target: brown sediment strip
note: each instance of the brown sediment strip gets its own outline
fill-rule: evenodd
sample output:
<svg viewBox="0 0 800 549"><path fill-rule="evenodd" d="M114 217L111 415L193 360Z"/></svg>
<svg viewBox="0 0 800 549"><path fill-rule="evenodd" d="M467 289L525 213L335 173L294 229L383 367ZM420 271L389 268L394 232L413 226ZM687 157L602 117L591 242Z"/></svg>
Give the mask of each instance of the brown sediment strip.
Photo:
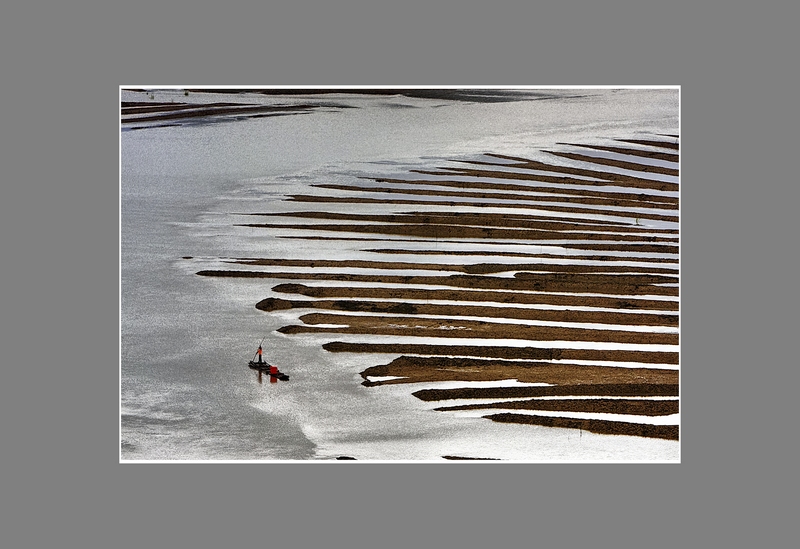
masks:
<svg viewBox="0 0 800 549"><path fill-rule="evenodd" d="M376 225L366 224L316 224L312 225L283 223L248 223L241 226L260 228L306 230L336 232L363 233L438 238L481 238L499 240L539 241L572 239L577 240L597 240L621 243L627 242L640 243L663 242L677 244L675 237L599 233L587 232L579 233L575 232L567 233L534 229L510 229L443 224L382 224Z"/></svg>
<svg viewBox="0 0 800 549"><path fill-rule="evenodd" d="M642 258L634 258L623 256L577 255L565 255L541 253L511 252L486 250L474 251L438 250L416 250L393 248L386 248L382 249L366 249L362 251L367 252L385 254L442 255L465 256L493 256L538 258L575 260L580 261L600 261L604 262L623 261L628 262L632 261L639 262L673 264L677 265L679 259L675 258L641 257Z"/></svg>
<svg viewBox="0 0 800 549"><path fill-rule="evenodd" d="M673 314L621 313L588 311L531 309L515 307L481 306L471 306L462 304L438 305L419 303L354 300L309 300L295 301L273 298L267 298L256 304L256 308L266 312L296 308L310 308L322 310L354 311L376 313L413 314L457 317L466 316L559 322L610 324L644 326L678 326L678 316Z"/></svg>
<svg viewBox="0 0 800 549"><path fill-rule="evenodd" d="M578 236L587 232L679 235L678 229L660 228L652 228L624 223L605 222L593 220L573 220L569 218L563 218L526 215L510 215L457 212L453 213L441 212L411 212L387 215L361 214L320 211L298 211L299 212L263 213L252 213L247 215L259 217L272 217L310 219L341 220L364 223L368 222L377 223L472 226L499 228L513 228L536 229L550 232L567 231L562 237Z"/></svg>
<svg viewBox="0 0 800 549"><path fill-rule="evenodd" d="M544 241L540 243L534 241L526 245L544 247L568 247L572 249L585 250L617 251L622 252L667 254L678 255L678 246L662 245L649 245L630 242L623 243L619 246L602 244L578 244L551 242ZM428 239L411 237L407 238L391 238L392 242L439 243L458 244L504 245L503 241L498 242L461 239L455 239L451 240L439 238ZM357 237L337 236L333 237L319 236L299 236L279 235L275 238L286 239L309 240L347 241L370 242L386 242L386 239L371 237ZM631 261L647 260L651 258L644 257L628 257L624 260ZM583 257L592 257L592 255L584 255ZM577 258L582 256L576 254Z"/></svg>
<svg viewBox="0 0 800 549"><path fill-rule="evenodd" d="M497 263L465 264L418 263L400 262L389 262L358 260L322 260L276 259L270 258L248 259L243 258L230 261L228 263L256 266L268 266L320 268L364 268L394 270L429 270L449 272L459 272L469 274L494 274L503 272L524 271L553 272L596 273L599 272L605 273L640 273L678 275L677 270L668 268L650 267L611 266L532 263L511 264ZM671 281L677 282L677 278Z"/></svg>
<svg viewBox="0 0 800 549"><path fill-rule="evenodd" d="M412 172L429 175L444 176L452 176L456 173L462 176L501 179L527 180L576 185L597 186L616 186L674 192L679 191L679 185L675 183L594 170L584 169L579 169L553 165L535 161L528 161L523 164L509 167L532 170L536 170L595 178L600 180L553 176L520 172L514 172L468 168L447 167L437 168L444 171L422 170L412 170Z"/></svg>
<svg viewBox="0 0 800 549"><path fill-rule="evenodd" d="M673 385L678 383L679 371L670 369L638 367L631 368L546 362L513 361L487 358L476 358L431 356L425 357L403 355L386 364L368 368L360 374L365 380L362 385L368 386L425 382L454 381L492 381L500 379L515 379L524 383L546 383L556 386L627 384L660 384ZM400 378L382 381L370 381L368 377L389 377ZM553 396L548 394L532 396Z"/></svg>
<svg viewBox="0 0 800 549"><path fill-rule="evenodd" d="M635 311L645 310L678 311L679 302L672 300L653 300L634 298L622 298L544 294L536 294L472 290L433 290L409 288L381 288L330 286L308 286L301 284L280 284L272 288L273 292L304 295L317 298L363 298L407 300L442 300L467 302L474 301L483 301L503 303L593 307Z"/></svg>
<svg viewBox="0 0 800 549"><path fill-rule="evenodd" d="M466 460L489 461L498 461L498 458L485 458L471 457L457 456L449 455L445 455L441 457L446 460Z"/></svg>
<svg viewBox="0 0 800 549"><path fill-rule="evenodd" d="M661 147L675 150L679 150L679 143L656 140L627 139L618 139L617 141L648 146Z"/></svg>
<svg viewBox="0 0 800 549"><path fill-rule="evenodd" d="M502 413L490 415L484 417L497 422L526 424L575 429L602 434L624 435L673 440L679 440L679 425L655 425L592 419L577 419L539 416L523 414Z"/></svg>
<svg viewBox="0 0 800 549"><path fill-rule="evenodd" d="M674 176L678 176L680 172L676 169L631 162L591 156L568 152L546 151L542 151L556 156L589 163L611 166L623 169Z"/></svg>
<svg viewBox="0 0 800 549"><path fill-rule="evenodd" d="M571 243L561 243L556 245L565 248L585 250L613 251L646 253L669 254L679 254L678 246L674 245L662 245L640 244L633 243L620 245L610 244ZM630 261L636 258L629 258Z"/></svg>
<svg viewBox="0 0 800 549"><path fill-rule="evenodd" d="M243 104L234 106L223 106L208 108L204 105L200 108L195 110L178 110L163 114L140 117L133 117L123 118L122 123L135 123L179 119L234 114L273 113L285 113L289 111L303 112L318 107L317 105L272 106L258 105L247 105ZM197 107L197 105L193 105L188 108Z"/></svg>
<svg viewBox="0 0 800 549"><path fill-rule="evenodd" d="M675 154L623 147L591 145L568 143L556 143L559 145L567 145L590 149L617 153L626 155L643 157L672 162L679 163L679 155Z"/></svg>
<svg viewBox="0 0 800 549"><path fill-rule="evenodd" d="M597 384L534 386L482 387L447 389L425 389L414 392L413 395L423 401L436 401L458 399L492 399L525 398L551 396L678 396L679 384L641 383L629 383L607 384Z"/></svg>
<svg viewBox="0 0 800 549"><path fill-rule="evenodd" d="M156 112L168 112L179 111L189 109L199 109L203 108L207 110L211 110L223 107L232 107L241 106L244 104L228 103L194 104L186 103L143 103L139 102L133 103L129 103L123 102L121 110L122 115L145 114Z"/></svg>
<svg viewBox="0 0 800 549"><path fill-rule="evenodd" d="M481 409L502 409L558 411L648 416L660 416L673 415L679 412L679 400L657 400L605 399L583 399L549 400L534 399L524 401L498 402L487 404L475 404L456 406L448 406L435 408L436 411L455 411Z"/></svg>
<svg viewBox="0 0 800 549"><path fill-rule="evenodd" d="M322 313L310 313L299 317L304 325L291 325L282 327L278 331L285 334L308 333L337 333L387 335L480 339L515 339L545 341L600 342L652 345L678 345L679 338L677 333L641 332L607 329L596 329L525 325L469 320L460 318L438 319L421 318L414 316L392 316L388 317ZM340 325L340 327L319 327L314 324Z"/></svg>
<svg viewBox="0 0 800 549"><path fill-rule="evenodd" d="M569 273L519 273L514 277L458 275L440 276L416 276L310 273L306 272L294 273L224 270L203 270L196 273L201 276L240 278L260 278L380 283L447 286L477 289L583 293L598 293L619 296L647 295L678 296L678 287L660 286L644 277L656 275L641 275L637 280L636 275L588 275ZM674 278L669 277L669 283L674 282ZM618 281L611 277L619 277Z"/></svg>
<svg viewBox="0 0 800 549"><path fill-rule="evenodd" d="M679 352L644 351L636 350L565 349L529 347L509 347L489 345L478 345L474 346L460 345L396 344L330 342L322 345L327 352L341 352L383 354L406 354L446 356L487 357L508 360L576 360L598 362L614 362L648 364L664 364L675 365L679 364Z"/></svg>
<svg viewBox="0 0 800 549"><path fill-rule="evenodd" d="M630 193L619 191L609 191L585 189L575 189L567 187L551 186L534 186L530 184L499 183L495 182L438 179L434 180L426 179L371 178L370 180L380 183L389 183L424 186L451 187L466 189L501 190L525 192L537 192L580 197L589 197L638 202L649 202L662 204L662 207L677 206L679 202L679 197L645 193Z"/></svg>
<svg viewBox="0 0 800 549"><path fill-rule="evenodd" d="M339 190L391 194L469 198L486 200L521 201L540 203L544 202L565 203L571 203L626 208L678 209L676 204L661 203L642 201L625 200L618 198L604 198L582 197L569 195L565 196L558 196L551 190L549 195L497 193L466 191L451 191L407 188L363 186L328 184L317 184L312 187Z"/></svg>
<svg viewBox="0 0 800 549"><path fill-rule="evenodd" d="M488 208L492 207L499 208L522 209L529 210L533 209L547 211L570 213L575 213L583 215L600 215L614 217L649 219L675 223L679 222L679 217L645 212L637 212L611 211L593 208L564 207L547 204L525 204L508 201L503 203L488 203L449 201L397 199L388 200L384 199L360 197L340 197L305 195L296 194L289 197L291 201L315 203L379 204L400 204L421 206L422 205L429 206L434 205Z"/></svg>

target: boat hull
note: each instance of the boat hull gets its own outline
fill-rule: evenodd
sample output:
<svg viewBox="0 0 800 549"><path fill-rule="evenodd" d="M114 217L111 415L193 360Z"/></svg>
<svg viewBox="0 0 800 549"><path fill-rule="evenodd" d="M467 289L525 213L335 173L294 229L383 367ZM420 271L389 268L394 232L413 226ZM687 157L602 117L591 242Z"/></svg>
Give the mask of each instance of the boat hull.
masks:
<svg viewBox="0 0 800 549"><path fill-rule="evenodd" d="M261 372L269 374L271 376L284 381L289 381L289 376L279 371L273 372L270 371L272 366L265 362L260 362L250 361L248 366L252 369L260 370Z"/></svg>

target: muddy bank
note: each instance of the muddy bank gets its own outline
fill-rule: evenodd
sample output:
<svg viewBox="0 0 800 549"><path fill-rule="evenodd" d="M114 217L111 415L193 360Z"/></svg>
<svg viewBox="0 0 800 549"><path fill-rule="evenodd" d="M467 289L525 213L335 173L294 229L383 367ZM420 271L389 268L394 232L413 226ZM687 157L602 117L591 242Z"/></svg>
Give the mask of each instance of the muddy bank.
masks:
<svg viewBox="0 0 800 549"><path fill-rule="evenodd" d="M545 387L532 387L526 386L441 389L425 389L414 392L413 395L424 401L437 401L457 399L493 399L526 398L549 396L621 396L625 397L648 396L678 396L678 384L601 384L561 385Z"/></svg>
<svg viewBox="0 0 800 549"><path fill-rule="evenodd" d="M438 205L452 207L466 206L475 207L497 207L529 210L533 207L529 204L506 201L502 203L482 203L473 201L439 200L390 199L355 196L341 197L294 194L288 197L289 201L317 203L376 204L390 204L424 206ZM613 211L600 208L586 208L559 206L548 204L538 204L535 209L546 211L582 214L583 215L601 215L632 219L638 218L677 223L679 220L678 216L666 215L644 212L631 213L624 211Z"/></svg>
<svg viewBox="0 0 800 549"><path fill-rule="evenodd" d="M455 411L485 409L504 409L596 413L645 416L660 416L673 415L679 412L679 400L646 400L616 399L585 399L549 400L533 399L523 401L499 402L488 404L476 404L456 406L449 406L436 408L437 411Z"/></svg>
<svg viewBox="0 0 800 549"><path fill-rule="evenodd" d="M643 192L635 193L612 191L577 189L567 187L549 186L538 186L530 184L505 183L491 182L438 179L434 180L424 179L373 178L369 180L379 183L389 183L427 187L431 186L440 187L452 187L460 189L476 189L544 193L563 196L562 200L567 200L571 201L575 198L594 198L612 200L620 200L637 203L637 207L650 207L677 208L679 201L678 197L668 196ZM476 160L475 164L482 164ZM357 185L351 188L358 189Z"/></svg>
<svg viewBox="0 0 800 549"><path fill-rule="evenodd" d="M329 267L338 268L359 268L393 270L425 270L484 275L518 271L545 272L600 273L605 274L610 273L671 275L671 277L663 277L660 282L648 281L652 283L677 282L678 271L672 268L611 265L607 266L568 264L521 263L514 264L504 263L455 264L369 261L363 260L308 260L263 258L259 259L243 259L230 260L228 263L257 266L303 267L316 269Z"/></svg>
<svg viewBox="0 0 800 549"><path fill-rule="evenodd" d="M659 263L676 265L671 272L677 272L678 258L641 257L634 258L623 256L587 255L566 255L547 253L507 252L501 251L483 250L479 252L443 250L416 250L393 248L376 249L363 250L367 252L386 254L446 255L457 256L486 256L560 259L574 261L630 262L634 261L638 263Z"/></svg>
<svg viewBox="0 0 800 549"><path fill-rule="evenodd" d="M661 326L678 327L678 315L638 313L640 314L565 310L526 309L517 307L471 306L462 304L444 305L435 305L420 303L345 300L286 300L275 298L267 298L256 304L256 308L266 312L296 308L358 312L405 314L419 314L458 317L465 316L558 322L588 323L636 326Z"/></svg>
<svg viewBox="0 0 800 549"><path fill-rule="evenodd" d="M678 233L677 229L652 228L640 226L633 226L627 223L595 220L570 221L566 218L557 218L546 216L475 213L430 213L412 212L384 215L315 211L299 211L279 213L248 213L252 216L311 219L341 220L365 223L439 225L478 226L482 227L534 229L547 232L571 231L562 235L561 239L572 237L576 239L583 233L591 232L624 234L629 233L637 233L642 236L651 235L675 235L670 240L674 240Z"/></svg>
<svg viewBox="0 0 800 549"><path fill-rule="evenodd" d="M540 348L536 347L510 347L490 345L446 345L400 344L352 343L335 341L324 344L323 348L330 352L401 354L444 356L484 357L515 360L578 360L585 361L675 365L679 364L679 352L673 352L579 349Z"/></svg>
<svg viewBox="0 0 800 549"><path fill-rule="evenodd" d="M622 283L612 275L575 275L536 273L538 274L519 273L513 278L503 277L459 275L437 276L360 275L356 274L259 272L255 271L220 270L203 270L196 273L201 276L240 278L259 278L379 283L444 286L496 290L539 291L546 292L595 293L616 296L643 295L678 296L678 287L655 285L676 282L671 277L669 281L651 282L644 278L635 279L628 277L623 279L631 283Z"/></svg>
<svg viewBox="0 0 800 549"><path fill-rule="evenodd" d="M277 293L296 294L319 298L346 298L408 300L441 300L465 302L488 302L513 304L566 306L607 308L622 311L678 311L679 304L678 300L654 300L631 297L604 297L577 295L564 295L541 293L530 293L457 289L438 289L326 286L309 286L302 284L288 283L274 286L272 290Z"/></svg>
<svg viewBox="0 0 800 549"><path fill-rule="evenodd" d="M654 159L677 163L679 162L679 155L675 154L624 147L606 146L593 145L569 143L556 143L560 145L567 145L594 150L610 152L627 155Z"/></svg>
<svg viewBox="0 0 800 549"><path fill-rule="evenodd" d="M653 425L593 419L575 419L556 417L537 416L524 414L500 413L483 417L497 422L514 423L576 429L600 434L623 435L674 440L679 440L679 425Z"/></svg>
<svg viewBox="0 0 800 549"><path fill-rule="evenodd" d="M427 382L454 381L491 381L499 379L515 379L524 383L544 383L567 386L599 384L657 384L676 385L680 379L677 370L650 368L627 368L546 362L549 349L539 349L542 362L533 362L476 358L428 357L401 356L387 364L370 367L361 373L365 386ZM399 377L395 379L381 381L369 381L369 377Z"/></svg>
<svg viewBox="0 0 800 549"><path fill-rule="evenodd" d="M337 232L379 234L450 239L481 239L528 241L595 240L609 241L617 243L669 243L675 246L673 250L677 254L677 238L667 237L646 235L614 234L591 232L573 232L568 234L558 231L551 231L536 229L510 229L449 224L422 223L404 224L347 224L341 223L331 224L253 223L240 224L240 226L256 228L307 230Z"/></svg>
<svg viewBox="0 0 800 549"><path fill-rule="evenodd" d="M616 197L598 198L571 195L565 196L560 196L552 190L541 189L544 193L550 191L547 195L497 193L467 191L463 190L453 191L402 188L394 187L356 186L350 185L318 184L313 187L350 191L364 191L391 194L397 194L431 196L470 198L480 199L485 201L494 200L537 202L571 203L626 208L644 208L677 209L677 205L634 200L624 200Z"/></svg>
<svg viewBox="0 0 800 549"><path fill-rule="evenodd" d="M315 333L336 334L363 334L421 337L496 339L519 339L537 341L597 342L650 345L678 345L678 333L641 332L607 329L573 328L486 322L459 318L433 319L410 316L368 316L341 314L311 313L300 317L304 325L291 325L282 327L278 331L284 334ZM317 324L326 325L322 327L313 326Z"/></svg>
<svg viewBox="0 0 800 549"><path fill-rule="evenodd" d="M142 107L135 107L136 110L122 108L122 123L137 123L170 120L238 114L283 114L307 112L319 106L315 105L273 106L223 103L206 105L183 103L174 104L160 104L155 106L153 111L162 113L148 116L135 116L136 111L145 112Z"/></svg>

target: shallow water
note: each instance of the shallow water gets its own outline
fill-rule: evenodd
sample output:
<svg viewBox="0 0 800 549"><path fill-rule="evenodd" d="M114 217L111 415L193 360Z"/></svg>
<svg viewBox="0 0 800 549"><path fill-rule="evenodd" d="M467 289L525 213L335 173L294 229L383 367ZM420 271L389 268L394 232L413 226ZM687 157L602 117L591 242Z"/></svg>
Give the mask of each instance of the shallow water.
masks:
<svg viewBox="0 0 800 549"><path fill-rule="evenodd" d="M440 460L445 454L527 461L673 461L679 458L678 442L580 433L571 430L496 423L481 418L435 412L410 394L417 387L404 384L365 388L358 373L371 365L388 363L398 355L328 354L320 345L332 338L311 334L286 336L274 330L293 321L290 314L265 314L254 307L278 281L267 279L212 279L194 275L197 270L221 268L219 258L252 257L324 257L330 260L364 256L364 242L332 242L271 238L266 231L235 225L253 220L247 213L311 209L309 205L282 202L284 194L321 194L312 183L358 183L361 176L406 176L409 169L431 169L455 158L479 158L484 152L539 158L537 151L560 142L608 144L612 138L678 132L677 90L548 90L548 97L498 103L470 103L446 99L397 98L339 95L323 99L331 106L303 115L212 121L196 120L189 124L121 132L121 311L120 418L121 460L315 460L347 455L366 460ZM266 359L291 375L290 382L271 383L246 366L262 337ZM154 91L156 100L185 101L181 90ZM306 103L309 97L251 99L269 104ZM123 100L147 100L143 93L123 92ZM216 101L243 101L235 96L212 97ZM414 243L404 242L397 246L411 250ZM338 335L337 340L364 340Z"/></svg>

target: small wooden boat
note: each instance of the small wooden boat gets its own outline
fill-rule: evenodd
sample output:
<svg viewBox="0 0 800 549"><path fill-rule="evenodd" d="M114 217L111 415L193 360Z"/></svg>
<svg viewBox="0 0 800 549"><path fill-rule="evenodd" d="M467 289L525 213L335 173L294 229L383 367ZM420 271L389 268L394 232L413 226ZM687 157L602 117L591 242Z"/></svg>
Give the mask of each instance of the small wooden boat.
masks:
<svg viewBox="0 0 800 549"><path fill-rule="evenodd" d="M258 370L271 376L283 381L289 381L289 376L284 373L279 371L277 367L269 364L265 362L259 362L251 360L249 363L249 367L253 369Z"/></svg>
<svg viewBox="0 0 800 549"><path fill-rule="evenodd" d="M262 360L262 348L260 342L256 353L252 360L249 363L249 367L253 369L259 370L260 373L268 373L273 378L285 381L289 381L289 376L279 371L277 367L270 364Z"/></svg>

